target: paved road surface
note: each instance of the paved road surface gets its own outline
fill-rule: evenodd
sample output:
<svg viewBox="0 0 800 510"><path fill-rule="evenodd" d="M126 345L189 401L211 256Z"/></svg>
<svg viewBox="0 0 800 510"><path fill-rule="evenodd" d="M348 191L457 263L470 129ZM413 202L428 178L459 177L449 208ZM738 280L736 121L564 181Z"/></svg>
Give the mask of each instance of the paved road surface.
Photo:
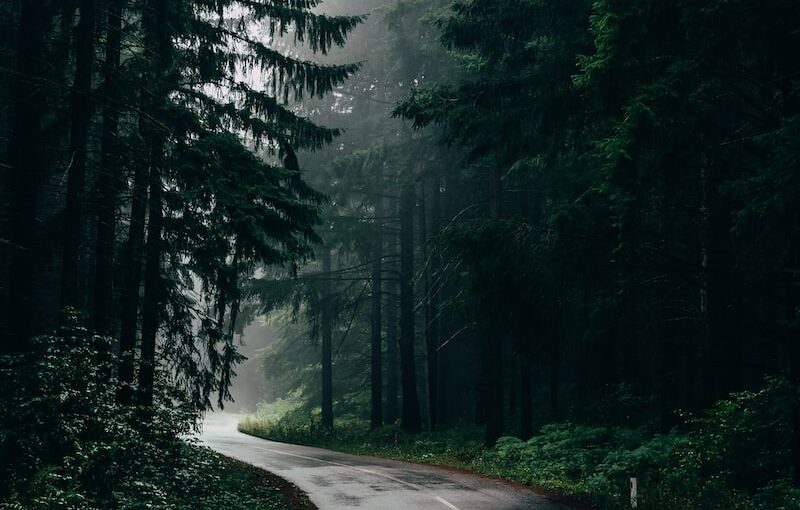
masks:
<svg viewBox="0 0 800 510"><path fill-rule="evenodd" d="M239 433L236 429L236 418L229 415L212 414L206 418L200 440L220 453L268 470L290 481L307 493L320 510L359 509L396 510L572 510L569 506L551 501L526 489L482 477L430 466L345 454L328 450L269 441Z"/></svg>

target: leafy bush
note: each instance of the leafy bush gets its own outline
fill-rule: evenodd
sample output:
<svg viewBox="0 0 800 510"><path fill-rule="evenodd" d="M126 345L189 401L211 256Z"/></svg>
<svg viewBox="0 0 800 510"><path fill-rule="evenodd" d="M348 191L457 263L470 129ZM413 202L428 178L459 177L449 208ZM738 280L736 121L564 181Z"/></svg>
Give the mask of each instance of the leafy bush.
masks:
<svg viewBox="0 0 800 510"><path fill-rule="evenodd" d="M32 349L22 355L0 357L0 466L0 509L48 510L137 509L217 509L286 508L279 493L256 480L258 474L184 440L196 422L197 412L180 405L181 400L163 381L159 382L157 406L148 410L117 404L115 396L117 384L113 377L115 362L109 339L93 335L81 325L77 317L70 315L60 332L32 339Z"/></svg>
<svg viewBox="0 0 800 510"><path fill-rule="evenodd" d="M543 427L538 435L526 442L513 438L503 438L481 457L482 471L563 493L608 509L628 507L628 481L633 475L639 479L640 490L639 507L647 509L718 509L797 508L798 489L791 487L789 453L791 407L796 396L795 388L783 379L770 379L760 391L736 393L696 417L686 417L683 431L674 430L666 435L650 435L645 430L614 427L593 427L571 424L554 424Z"/></svg>

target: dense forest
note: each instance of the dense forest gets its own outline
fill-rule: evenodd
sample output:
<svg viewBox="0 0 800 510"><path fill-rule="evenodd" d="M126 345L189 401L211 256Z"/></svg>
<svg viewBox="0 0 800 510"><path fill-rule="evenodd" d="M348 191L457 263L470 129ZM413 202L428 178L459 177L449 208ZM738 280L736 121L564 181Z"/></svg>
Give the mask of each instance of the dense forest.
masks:
<svg viewBox="0 0 800 510"><path fill-rule="evenodd" d="M2 2L2 173L0 231L2 397L0 401L0 498L13 508L234 508L223 491L213 492L214 472L201 474L220 461L184 447L177 437L189 431L200 412L226 400L235 365L241 360L232 336L242 298L239 281L259 268L297 266L311 257L324 196L310 187L301 174L295 151L318 148L332 141L339 131L316 124L287 106L293 100L322 97L358 70L358 63L327 65L291 54L292 43L322 55L341 43L363 17L332 17L310 12L316 1L307 1L19 0Z"/></svg>
<svg viewBox="0 0 800 510"><path fill-rule="evenodd" d="M145 463L165 479L201 460L179 440L206 410L226 405L252 324L267 325L268 343L256 353L263 403L240 429L267 437L464 467L555 491L607 509L626 507L628 476L641 477L643 509L788 509L800 504L800 59L800 2L780 0L325 0L1 0L0 150L0 508L69 508L239 508L230 503L179 503L155 494L198 491L196 486L139 490Z"/></svg>

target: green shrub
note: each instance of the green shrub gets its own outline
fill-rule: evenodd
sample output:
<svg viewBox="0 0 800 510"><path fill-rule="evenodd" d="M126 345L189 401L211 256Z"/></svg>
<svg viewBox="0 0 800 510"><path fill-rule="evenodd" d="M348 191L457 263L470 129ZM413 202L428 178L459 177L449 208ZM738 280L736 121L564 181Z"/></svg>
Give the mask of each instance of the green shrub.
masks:
<svg viewBox="0 0 800 510"><path fill-rule="evenodd" d="M186 510L233 510L285 508L282 498L274 489L255 481L259 474L237 465L207 450L189 444L181 438L192 431L197 415L196 410L174 405L181 400L163 380L158 382L156 409L146 410L117 404L115 397L117 384L113 377L116 361L111 353L111 340L92 334L81 326L77 317L71 315L59 333L33 338L31 350L23 355L0 357L0 461L0 509L43 510L141 509Z"/></svg>

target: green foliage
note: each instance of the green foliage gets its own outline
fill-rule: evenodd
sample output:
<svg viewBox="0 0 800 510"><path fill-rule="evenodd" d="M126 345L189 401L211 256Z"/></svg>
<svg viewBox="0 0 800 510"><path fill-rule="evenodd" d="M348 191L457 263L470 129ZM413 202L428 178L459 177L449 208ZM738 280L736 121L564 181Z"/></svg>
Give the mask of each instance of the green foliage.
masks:
<svg viewBox="0 0 800 510"><path fill-rule="evenodd" d="M308 415L307 410L306 401L300 391L295 391L285 399L279 398L273 402L269 403L262 402L258 404L256 412L252 415L245 418L243 422L247 423L252 422L262 427L291 426L299 425L307 420Z"/></svg>
<svg viewBox="0 0 800 510"><path fill-rule="evenodd" d="M335 420L333 429L322 427L316 422L307 422L301 423L293 420L279 421L264 420L256 415L245 417L239 424L239 430L245 433L273 440L328 448L358 454L380 455L392 458L446 465L456 463L461 460L474 457L481 448L482 442L482 432L480 428L467 426L456 428L441 432L425 432L418 434L410 434L405 432L396 424L384 426L378 429L370 430L369 423L361 419L348 418Z"/></svg>
<svg viewBox="0 0 800 510"><path fill-rule="evenodd" d="M628 479L636 475L640 484L640 507L648 509L761 509L773 504L778 508L791 508L796 504L800 491L791 488L789 452L791 404L797 397L794 387L783 379L769 380L761 390L733 394L699 416L687 418L683 431L676 429L665 435L652 435L641 429L587 426L572 424L554 424L543 427L538 435L526 442L513 438L503 438L481 460L481 471L567 494L604 508L626 508Z"/></svg>
<svg viewBox="0 0 800 510"><path fill-rule="evenodd" d="M197 417L191 406L180 404L179 394L162 380L157 388L158 404L153 410L118 405L115 399L116 381L110 376L115 359L111 352L109 339L93 335L71 314L57 333L35 338L32 342L33 349L25 355L0 357L0 383L4 389L0 399L0 482L0 508L33 510L60 509L84 510L110 508L130 510L147 508L167 510L285 508L281 496L267 484L259 482L258 472L233 463L184 439L192 430Z"/></svg>
<svg viewBox="0 0 800 510"><path fill-rule="evenodd" d="M666 434L653 434L646 429L561 423L548 424L527 442L514 437L502 437L492 449L482 447L482 431L476 427L463 427L414 435L406 434L393 426L371 431L365 422L338 422L332 431L310 424L265 420L250 416L240 423L240 431L269 439L325 447L354 453L377 455L412 461L458 467L542 488L610 510L628 508L628 483L630 477L638 477L640 486L640 508L647 510L675 510L692 509L715 510L756 510L796 508L800 500L800 490L791 486L789 453L791 408L799 397L796 387L783 379L769 379L760 390L733 394L698 416L687 416L681 428Z"/></svg>
<svg viewBox="0 0 800 510"><path fill-rule="evenodd" d="M231 397L228 391L237 364L243 360L232 338L241 326L239 312L247 297L242 295L240 282L262 268L278 266L292 273L312 254L312 246L320 240L314 229L320 224L319 208L324 198L303 180L295 151L321 149L339 135L339 130L320 127L288 105L290 99L298 101L307 95L318 99L344 83L359 68L359 64L327 64L300 57L280 44L290 37L313 54L327 54L330 49L344 45L348 35L365 19L361 16L326 16L312 11L317 2L259 2L232 0L207 0L195 2L165 1L158 10L144 3L141 31L132 33L146 41L144 51L133 53L129 65L140 74L124 72L137 83L142 75L151 82L129 94L143 105L137 135L143 136L158 169L164 199L151 210L161 209L164 226L158 237L165 270L158 284L164 287L161 311L166 339L165 357L184 389L184 397L200 408L210 408L214 392L220 407ZM135 155L132 165L140 164Z"/></svg>
<svg viewBox="0 0 800 510"><path fill-rule="evenodd" d="M45 468L39 471L25 491L6 501L0 501L0 509L48 510L53 509L82 510L114 508L122 510L156 509L163 510L263 510L284 510L287 506L279 490L269 484L260 470L225 458L207 449L180 443L166 452L160 448L149 448L145 442L143 455L132 459L128 451L124 461L113 466L114 472L104 472L112 477L104 482L115 484L110 497L100 498L94 494L95 481L84 480L80 474L81 470L97 468L71 460L69 465ZM129 471L121 474L120 469ZM97 452L87 452L91 456Z"/></svg>

